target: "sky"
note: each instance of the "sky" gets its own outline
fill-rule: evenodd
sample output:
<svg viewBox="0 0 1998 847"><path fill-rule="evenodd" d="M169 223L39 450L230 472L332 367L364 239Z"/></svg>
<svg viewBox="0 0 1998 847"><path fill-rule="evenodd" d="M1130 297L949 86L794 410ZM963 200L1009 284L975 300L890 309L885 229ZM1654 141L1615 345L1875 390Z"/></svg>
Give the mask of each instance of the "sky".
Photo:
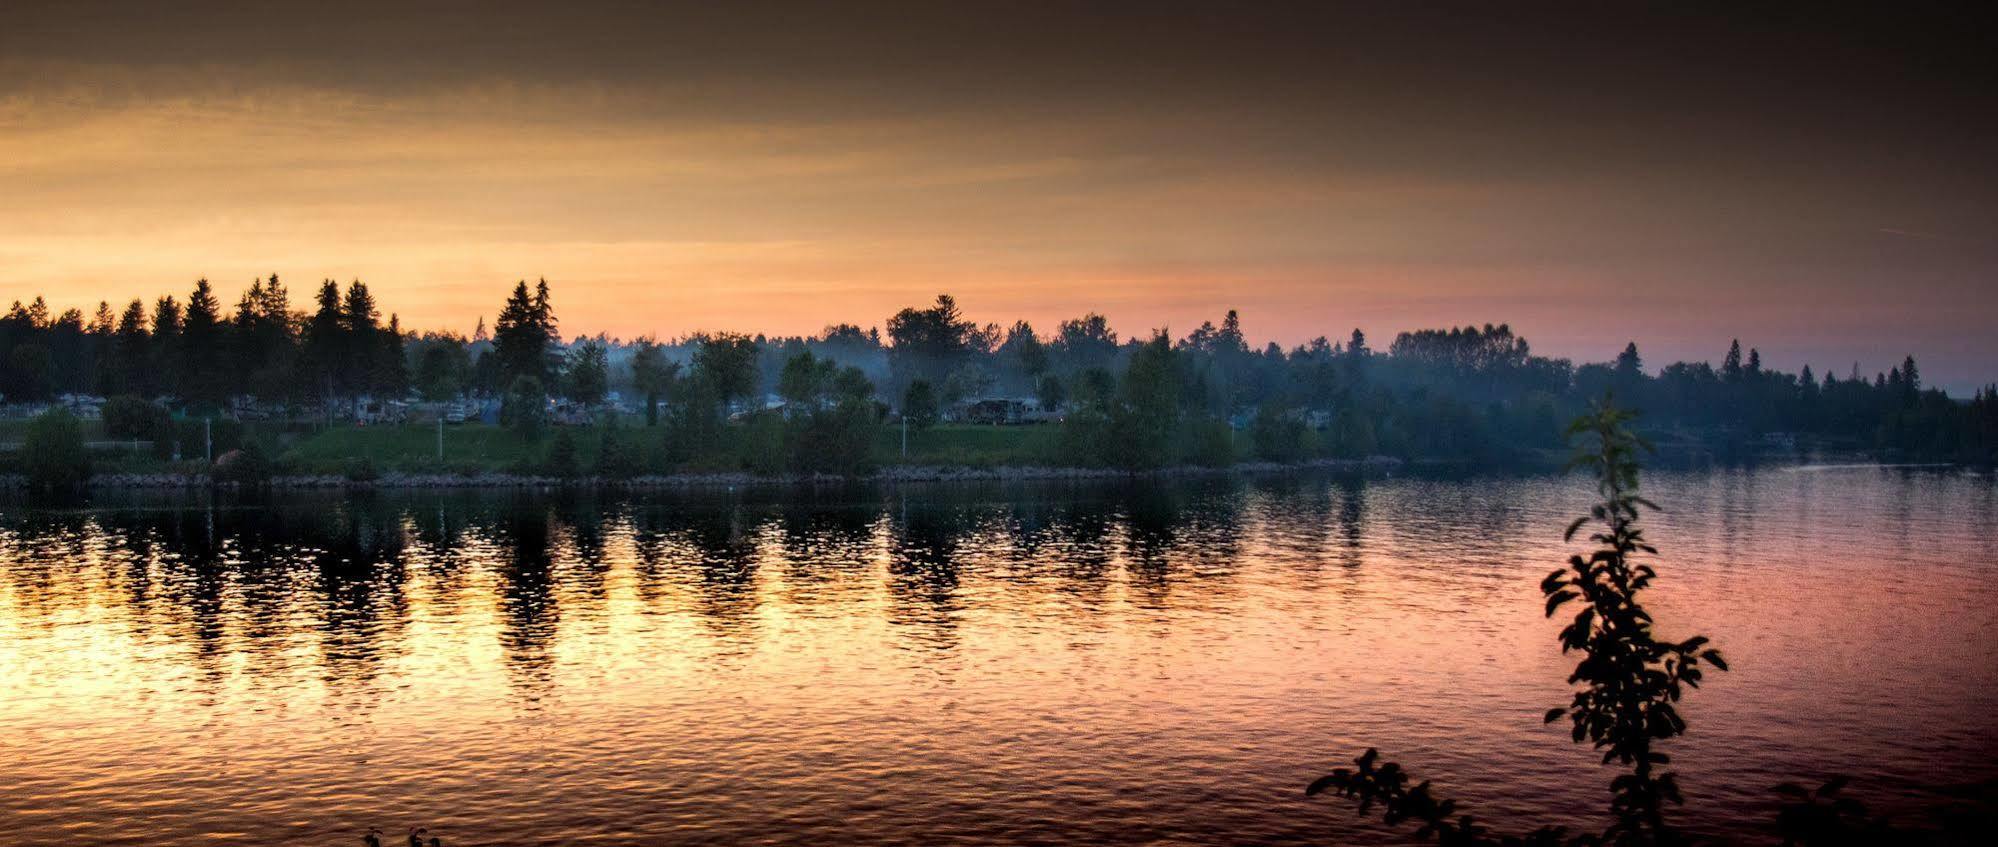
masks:
<svg viewBox="0 0 1998 847"><path fill-rule="evenodd" d="M1946 5L1900 4L1858 17L1823 9L1670 5L1329 4L739 3L140 4L19 0L0 6L0 296L92 308L214 281L228 302L255 277L280 274L300 302L319 279L363 279L406 326L470 332L518 279L548 278L565 332L673 336L700 329L805 334L839 321L877 327L896 309L951 292L974 320L1041 326L1096 310L1127 336L1163 326L1179 334L1237 308L1250 338L1292 344L1362 328L1381 347L1399 330L1507 321L1544 354L1601 362L1635 339L1653 369L1675 359L1718 360L1733 337L1779 368L1881 371L1912 353L1929 381L1961 394L1998 376L1998 78L1982 59L1984 23Z"/></svg>

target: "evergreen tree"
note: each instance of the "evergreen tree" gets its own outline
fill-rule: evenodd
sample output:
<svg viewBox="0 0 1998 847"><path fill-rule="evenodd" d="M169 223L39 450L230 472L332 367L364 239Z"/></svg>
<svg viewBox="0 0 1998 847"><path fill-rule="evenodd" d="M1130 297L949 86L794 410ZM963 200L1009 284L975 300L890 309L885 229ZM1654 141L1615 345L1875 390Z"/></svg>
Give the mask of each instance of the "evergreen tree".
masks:
<svg viewBox="0 0 1998 847"><path fill-rule="evenodd" d="M233 372L246 388L261 399L270 400L288 398L297 394L295 366L296 341L287 291L274 273L267 283L255 280L239 301L231 335L237 361Z"/></svg>
<svg viewBox="0 0 1998 847"><path fill-rule="evenodd" d="M1738 339L1732 342L1721 369L1721 374L1724 381L1730 383L1736 383L1741 381L1743 373L1742 356L1741 349Z"/></svg>
<svg viewBox="0 0 1998 847"><path fill-rule="evenodd" d="M1645 392L1646 379L1637 345L1634 341L1629 343L1617 357L1611 375L1611 383L1614 394L1626 403L1639 403L1639 395Z"/></svg>
<svg viewBox="0 0 1998 847"><path fill-rule="evenodd" d="M181 394L181 369L178 363L184 319L182 307L172 295L160 297L156 302L153 315L150 351L151 360L159 364L157 389L161 393Z"/></svg>
<svg viewBox="0 0 1998 847"><path fill-rule="evenodd" d="M384 381L381 352L384 342L381 333L378 308L367 286L359 280L354 280L348 287L340 309L340 324L344 355L337 366L345 376L340 381L355 393L371 395L385 393L390 388Z"/></svg>
<svg viewBox="0 0 1998 847"><path fill-rule="evenodd" d="M564 364L561 348L562 344L556 319L550 299L550 286L544 277L537 281L532 307L533 324L538 327L545 338L542 369L544 374L551 378L560 372Z"/></svg>
<svg viewBox="0 0 1998 847"><path fill-rule="evenodd" d="M198 280L189 297L179 340L183 401L205 411L217 410L226 398L229 382L224 356L225 330L219 315L220 306L208 281L204 278Z"/></svg>
<svg viewBox="0 0 1998 847"><path fill-rule="evenodd" d="M1618 355L1615 364L1615 371L1619 376L1628 377L1634 377L1642 375L1643 371L1641 358L1637 346L1634 341L1628 343L1623 352Z"/></svg>
<svg viewBox="0 0 1998 847"><path fill-rule="evenodd" d="M302 356L306 375L315 391L326 401L351 393L355 388L347 381L343 366L349 348L346 335L341 293L336 282L328 279L323 281L315 296L316 310L307 322L304 331Z"/></svg>
<svg viewBox="0 0 1998 847"><path fill-rule="evenodd" d="M403 397L409 392L410 384L407 362L406 341L397 315L392 313L387 328L379 334L375 355L375 373L373 382L378 393L391 397Z"/></svg>
<svg viewBox="0 0 1998 847"><path fill-rule="evenodd" d="M509 386L522 377L531 377L544 386L549 375L548 360L552 347L552 340L542 321L542 309L547 305L545 296L536 298L523 279L517 283L499 314L494 327L493 343L501 377Z"/></svg>
<svg viewBox="0 0 1998 847"><path fill-rule="evenodd" d="M602 402L608 390L608 363L606 349L595 340L584 341L571 355L566 379L567 397L589 407Z"/></svg>
<svg viewBox="0 0 1998 847"><path fill-rule="evenodd" d="M151 337L148 331L146 310L142 300L134 299L126 307L120 316L112 344L111 356L114 393L129 393L149 398L157 395L161 389L160 381L151 363Z"/></svg>

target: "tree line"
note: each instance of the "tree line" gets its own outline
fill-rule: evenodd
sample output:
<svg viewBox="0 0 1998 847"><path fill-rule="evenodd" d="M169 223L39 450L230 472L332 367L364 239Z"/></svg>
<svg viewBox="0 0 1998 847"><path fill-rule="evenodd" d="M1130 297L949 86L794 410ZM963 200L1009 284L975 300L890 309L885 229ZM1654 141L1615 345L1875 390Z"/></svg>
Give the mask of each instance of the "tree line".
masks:
<svg viewBox="0 0 1998 847"><path fill-rule="evenodd" d="M1235 311L1177 337L1162 330L1122 338L1099 313L1062 321L1045 334L1025 320L1005 327L971 321L949 295L895 312L878 330L838 323L811 337L699 332L676 339L562 338L549 283L518 281L501 304L489 331L482 318L472 334L410 331L381 311L365 283L321 282L308 309L296 308L276 275L254 281L227 310L206 279L180 298L54 314L40 297L0 315L0 396L10 403L38 403L66 393L136 396L194 415L210 415L245 400L298 412L337 410L364 399L499 399L504 422L534 433L546 423L546 397L562 397L590 407L617 391L643 413L646 425L666 427L676 455L694 455L755 428L766 397L782 398L789 419L844 443L775 451L801 457L820 451L861 456L869 427L899 413L920 430L963 401L985 397L1019 398L1059 414L1061 462L1136 468L1233 461L1244 452L1272 461L1383 455L1481 462L1560 447L1560 423L1606 392L1642 412L1653 435L1729 457L1799 437L1838 447L1955 460L1990 461L1998 444L1998 388L1983 388L1966 402L1925 384L1912 356L1874 376L1765 369L1758 350L1734 343L1719 363L1679 362L1648 370L1634 342L1609 362L1580 364L1539 355L1506 324L1408 331L1377 350L1359 329L1292 347L1250 344Z"/></svg>

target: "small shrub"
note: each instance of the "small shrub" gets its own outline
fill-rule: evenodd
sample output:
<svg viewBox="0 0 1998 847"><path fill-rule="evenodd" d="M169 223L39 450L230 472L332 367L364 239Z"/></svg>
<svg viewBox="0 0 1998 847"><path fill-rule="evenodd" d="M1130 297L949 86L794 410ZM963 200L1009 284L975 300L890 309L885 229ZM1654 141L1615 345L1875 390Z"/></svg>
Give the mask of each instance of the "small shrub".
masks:
<svg viewBox="0 0 1998 847"><path fill-rule="evenodd" d="M519 434L526 442L537 443L547 427L547 401L545 388L539 379L529 376L520 376L513 381L502 400L500 415L502 425Z"/></svg>
<svg viewBox="0 0 1998 847"><path fill-rule="evenodd" d="M253 486L267 483L272 473L272 463L264 449L253 439L245 442L243 446L225 453L217 459L212 470L212 478L218 482L226 482Z"/></svg>
<svg viewBox="0 0 1998 847"><path fill-rule="evenodd" d="M936 424L940 416L939 401L933 386L927 381L919 379L911 382L904 393L902 409L902 415L912 429L919 431L926 429Z"/></svg>
<svg viewBox="0 0 1998 847"><path fill-rule="evenodd" d="M568 427L558 428L551 444L545 465L546 474L565 479L574 478L579 474L579 463L575 441Z"/></svg>
<svg viewBox="0 0 1998 847"><path fill-rule="evenodd" d="M1307 430L1303 422L1290 415L1287 410L1270 406L1260 407L1249 429L1257 457L1266 461L1277 462L1297 462L1305 456Z"/></svg>
<svg viewBox="0 0 1998 847"><path fill-rule="evenodd" d="M375 465L369 457L353 457L344 461L341 475L348 480L359 482L368 482L376 480L379 475Z"/></svg>
<svg viewBox="0 0 1998 847"><path fill-rule="evenodd" d="M58 409L41 414L30 423L23 442L24 470L31 486L46 491L64 491L77 489L90 477L91 469L79 421L68 412Z"/></svg>
<svg viewBox="0 0 1998 847"><path fill-rule="evenodd" d="M107 400L102 411L103 424L107 436L114 439L135 439L159 442L172 438L172 418L165 408L134 395L127 394L115 396Z"/></svg>
<svg viewBox="0 0 1998 847"><path fill-rule="evenodd" d="M592 472L601 479L624 480L636 475L640 461L636 450L632 449L616 424L616 418L612 415L600 429L598 449Z"/></svg>
<svg viewBox="0 0 1998 847"><path fill-rule="evenodd" d="M1216 468L1233 466L1236 459L1232 430L1226 422L1214 419L1198 419L1189 424L1188 461L1199 466Z"/></svg>
<svg viewBox="0 0 1998 847"><path fill-rule="evenodd" d="M773 413L758 413L746 416L741 426L735 430L737 452L741 468L755 474L769 476L783 473L786 462L786 423L781 415Z"/></svg>
<svg viewBox="0 0 1998 847"><path fill-rule="evenodd" d="M189 418L173 422L171 440L177 441L182 458L198 460L221 455L242 446L246 430L242 423L224 418L207 419ZM172 455L173 445L155 441L155 452L163 456Z"/></svg>
<svg viewBox="0 0 1998 847"><path fill-rule="evenodd" d="M831 409L815 411L808 416L790 422L786 436L792 469L802 473L825 473L860 476L872 469L873 436L879 423L872 403L848 399Z"/></svg>

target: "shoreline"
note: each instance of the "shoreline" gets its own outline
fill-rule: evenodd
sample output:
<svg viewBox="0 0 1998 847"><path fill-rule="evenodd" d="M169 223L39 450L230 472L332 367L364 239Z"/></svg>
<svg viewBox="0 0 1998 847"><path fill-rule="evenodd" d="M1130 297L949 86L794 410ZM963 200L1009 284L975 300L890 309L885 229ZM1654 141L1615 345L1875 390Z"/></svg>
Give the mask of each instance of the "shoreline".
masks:
<svg viewBox="0 0 1998 847"><path fill-rule="evenodd" d="M1449 462L1378 456L1361 459L1317 459L1294 463L1251 461L1222 467L1183 465L1141 470L1030 465L986 467L939 465L889 465L866 475L811 474L759 475L745 471L650 474L618 479L590 475L573 477L493 472L472 474L387 472L370 479L353 479L338 474L276 475L259 485L214 480L210 475L194 473L108 473L93 475L83 486L83 491L208 490L328 491L405 490L685 490L751 488L804 488L842 485L983 482L1092 481L1271 475L1302 472L1390 475L1407 470L1456 469L1470 471L1559 471L1563 464L1533 461L1491 464ZM1853 465L1921 468L1976 467L1955 462L1899 463L1854 457ZM23 492L29 488L23 474L0 474L0 492ZM1787 463L1810 467L1809 460L1793 460Z"/></svg>
<svg viewBox="0 0 1998 847"><path fill-rule="evenodd" d="M387 472L372 479L352 479L337 475L276 475L258 487L274 490L483 489L535 489L576 488L648 490L749 487L801 487L873 483L994 482L1066 480L1101 480L1268 474L1304 471L1390 474L1409 465L1394 457L1372 457L1365 459L1321 459L1298 463L1246 462L1224 467L1176 466L1144 470L1039 466L974 467L903 465L885 467L865 476L823 474L762 476L746 472L683 473L612 479L596 476L562 477L494 472L472 475ZM156 474L111 473L95 475L85 483L86 490L205 489L239 489L248 487L236 482L216 482L207 474L160 473ZM17 490L27 488L24 476L0 476L0 489Z"/></svg>

